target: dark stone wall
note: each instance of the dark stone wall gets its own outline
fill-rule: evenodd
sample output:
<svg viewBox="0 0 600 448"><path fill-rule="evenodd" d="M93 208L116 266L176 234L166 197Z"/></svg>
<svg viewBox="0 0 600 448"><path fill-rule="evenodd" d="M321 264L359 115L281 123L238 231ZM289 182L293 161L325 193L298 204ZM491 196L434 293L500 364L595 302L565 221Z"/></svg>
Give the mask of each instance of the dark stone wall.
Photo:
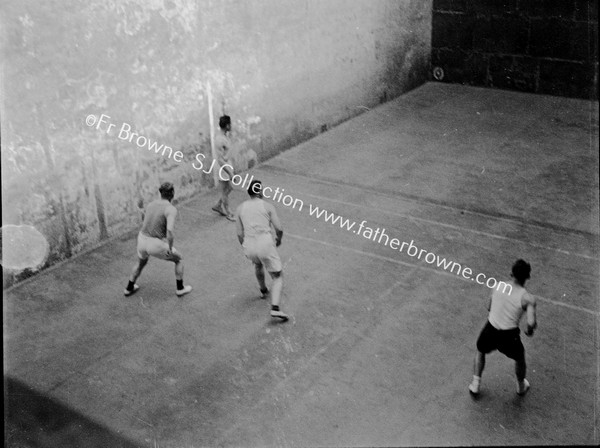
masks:
<svg viewBox="0 0 600 448"><path fill-rule="evenodd" d="M432 46L432 68L441 67L444 73L441 81L579 98L598 99L598 0L433 0Z"/></svg>

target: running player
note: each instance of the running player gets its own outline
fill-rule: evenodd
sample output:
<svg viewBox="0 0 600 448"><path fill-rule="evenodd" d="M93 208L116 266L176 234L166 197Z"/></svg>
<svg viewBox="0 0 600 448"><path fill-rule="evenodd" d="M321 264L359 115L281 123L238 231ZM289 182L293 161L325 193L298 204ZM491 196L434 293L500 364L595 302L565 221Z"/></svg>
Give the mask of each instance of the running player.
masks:
<svg viewBox="0 0 600 448"><path fill-rule="evenodd" d="M262 298L266 298L269 292L265 283L265 277L264 270L268 271L273 281L271 295L271 308L270 315L280 319L285 322L289 317L279 309L280 300L283 284L281 261L276 248L280 246L283 234L283 230L274 206L262 199L262 185L260 181L254 179L249 186L248 193L251 198L238 206L236 213L236 223L238 240L243 247L245 255L254 263L256 277L258 281ZM274 243L271 231L271 225L275 230L276 234Z"/></svg>
<svg viewBox="0 0 600 448"><path fill-rule="evenodd" d="M517 394L524 395L528 391L530 384L525 377L526 371L525 351L520 338L519 322L523 314L526 313L527 324L526 335L532 336L537 325L536 318L536 304L535 297L529 294L524 287L526 280L530 278L531 269L530 264L519 258L512 267L512 280L508 283L512 288L508 294L498 290L493 291L490 301L488 320L477 341L477 353L475 358L473 379L468 390L475 395L479 393L481 377L485 364L485 355L493 351L497 350L515 361L515 371L517 379Z"/></svg>
<svg viewBox="0 0 600 448"><path fill-rule="evenodd" d="M150 256L176 263L175 264L176 292L177 296L182 296L193 290L190 285L184 286L183 281L184 268L181 255L173 246L174 237L173 231L177 210L171 203L174 196L174 185L166 181L159 188L161 198L152 202L147 206L142 227L138 235L137 246L138 261L134 267L128 284L124 292L124 296L130 296L140 288L135 282L148 262Z"/></svg>
<svg viewBox="0 0 600 448"><path fill-rule="evenodd" d="M236 220L229 210L229 194L233 190L229 179L234 175L230 167L230 161L232 145L229 135L231 131L231 118L224 114L219 120L219 130L215 138L215 147L217 162L215 165L218 175L218 186L220 193L220 197L218 201L212 208L212 210L224 216L231 221ZM225 176L230 178L224 181Z"/></svg>

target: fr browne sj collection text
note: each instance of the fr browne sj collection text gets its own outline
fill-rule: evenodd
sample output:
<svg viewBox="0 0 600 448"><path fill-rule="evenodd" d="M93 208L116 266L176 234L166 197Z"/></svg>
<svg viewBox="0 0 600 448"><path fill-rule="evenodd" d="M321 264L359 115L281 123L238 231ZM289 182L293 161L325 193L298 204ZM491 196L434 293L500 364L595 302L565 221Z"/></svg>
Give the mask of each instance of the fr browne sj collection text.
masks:
<svg viewBox="0 0 600 448"><path fill-rule="evenodd" d="M174 151L172 147L154 141L136 132L133 132L130 124L123 122L118 129L117 139L136 144L139 148L145 148L156 153L162 153L163 157L170 158L179 163L183 161L184 155L181 151L177 150ZM117 126L110 121L111 117L105 114L98 116L91 114L86 117L86 122L87 126L103 131L107 134L112 135L117 131ZM249 179L247 173L245 178L237 174L231 177L226 173L229 171L234 172L234 167L228 164L219 167L218 174L219 178L224 181L229 179L236 186L240 186L243 188L245 184L250 184L253 176ZM204 169L205 154L197 153L192 164L193 168L208 174L212 173L217 161L213 160L208 169Z"/></svg>

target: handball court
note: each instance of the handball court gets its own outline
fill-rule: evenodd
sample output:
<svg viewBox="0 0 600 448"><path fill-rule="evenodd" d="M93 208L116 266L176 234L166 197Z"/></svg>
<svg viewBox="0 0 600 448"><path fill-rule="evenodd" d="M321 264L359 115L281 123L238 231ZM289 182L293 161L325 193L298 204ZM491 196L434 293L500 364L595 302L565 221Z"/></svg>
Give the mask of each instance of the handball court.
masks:
<svg viewBox="0 0 600 448"><path fill-rule="evenodd" d="M135 232L113 240L4 292L4 319L7 446L139 446L144 447L257 446L359 446L599 444L599 388L598 102L434 83L427 83L395 100L368 111L256 167L251 175L305 203L302 210L275 203L285 231L280 253L284 266L283 310L292 316L286 324L270 320L268 303L261 300L251 264L243 255L235 234L235 225L210 211L217 195L215 190L180 203L174 245L185 255L185 282L195 290L182 298L176 297L172 264L152 259L138 282L141 291L126 299L122 293L135 258ZM386 234L500 280L506 280L517 257L532 263L532 275L526 289L538 297L538 328L533 338L523 337L531 389L525 397L515 395L514 363L497 352L488 356L480 396L475 400L468 392L476 339L485 321L491 289L309 215L309 203L372 228L385 228ZM232 210L248 196L239 188L230 195Z"/></svg>

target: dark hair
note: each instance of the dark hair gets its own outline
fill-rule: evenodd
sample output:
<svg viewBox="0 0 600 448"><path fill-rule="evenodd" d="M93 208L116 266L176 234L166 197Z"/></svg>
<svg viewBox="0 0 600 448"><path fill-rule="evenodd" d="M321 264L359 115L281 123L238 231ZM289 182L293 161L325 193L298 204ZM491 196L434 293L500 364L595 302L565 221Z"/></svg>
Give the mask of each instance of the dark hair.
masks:
<svg viewBox="0 0 600 448"><path fill-rule="evenodd" d="M174 187L172 183L168 182L163 182L165 183L162 183L159 189L159 191L161 195L161 197L166 198L172 198L174 195Z"/></svg>
<svg viewBox="0 0 600 448"><path fill-rule="evenodd" d="M253 180L250 184L247 191L248 193L251 197L261 197L262 195L262 184L260 180Z"/></svg>
<svg viewBox="0 0 600 448"><path fill-rule="evenodd" d="M514 277L520 284L524 284L526 280L530 278L531 267L529 263L528 263L522 259L518 259L514 264L512 268L512 273Z"/></svg>
<svg viewBox="0 0 600 448"><path fill-rule="evenodd" d="M231 120L230 116L226 115L224 115L220 117L219 122L219 126L221 129L225 129L227 126L231 124Z"/></svg>

